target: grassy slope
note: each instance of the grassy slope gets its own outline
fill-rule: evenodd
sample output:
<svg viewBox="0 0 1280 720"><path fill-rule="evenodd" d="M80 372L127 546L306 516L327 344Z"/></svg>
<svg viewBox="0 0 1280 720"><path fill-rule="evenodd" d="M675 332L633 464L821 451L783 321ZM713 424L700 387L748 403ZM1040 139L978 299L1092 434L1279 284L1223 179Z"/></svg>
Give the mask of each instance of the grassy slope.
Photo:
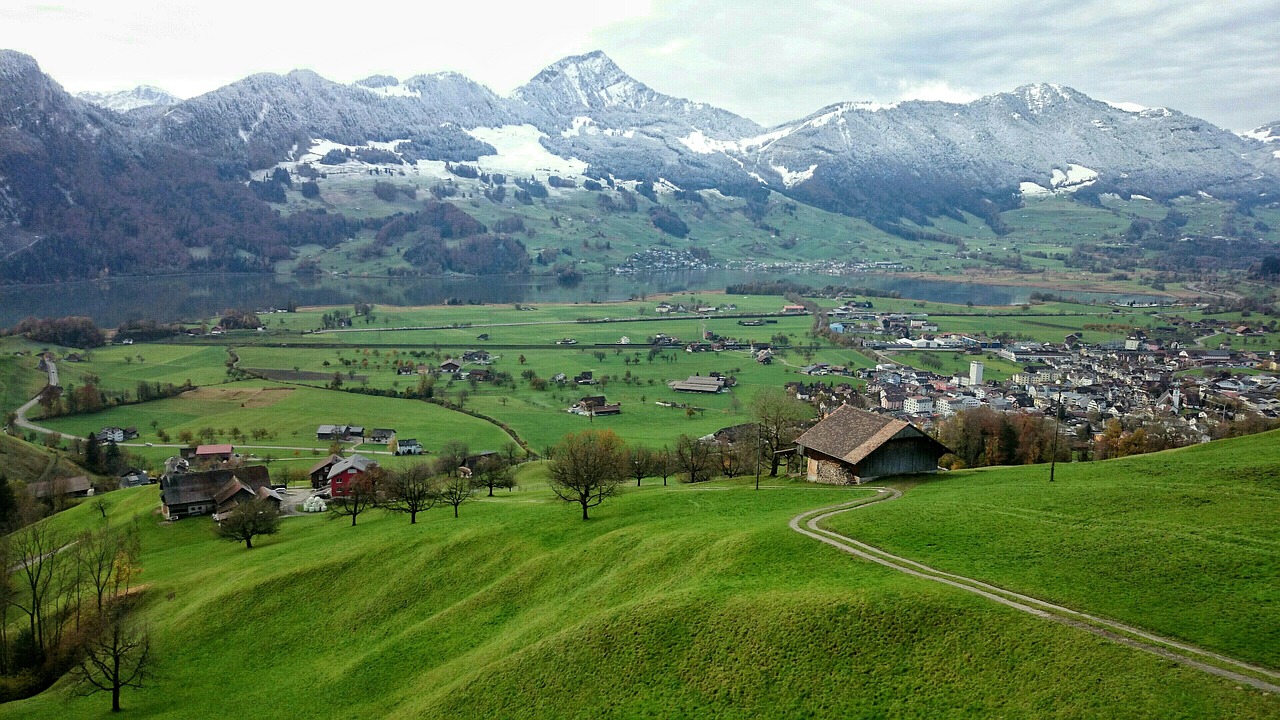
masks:
<svg viewBox="0 0 1280 720"><path fill-rule="evenodd" d="M1273 667L1280 666L1280 536L1276 511L1280 497L1280 433L1273 433L1105 463L1061 465L1054 485L1047 483L1048 469L1041 466L991 469L945 475L911 488L902 500L831 519L831 528L942 569L974 577L1145 627Z"/></svg>
<svg viewBox="0 0 1280 720"><path fill-rule="evenodd" d="M86 475L86 471L61 454L7 435L0 433L0 473L4 474L10 481L32 482L36 481Z"/></svg>
<svg viewBox="0 0 1280 720"><path fill-rule="evenodd" d="M1047 271L1041 282L1071 288L1081 275L1058 259L1082 242L1105 242L1123 234L1134 219L1160 220L1170 208L1148 200L1104 197L1100 208L1075 202L1070 195L1026 197L1022 206L1001 214L1012 233L998 238L980 219L966 214L964 222L945 217L931 218L923 230L963 238L972 257L956 258L954 245L927 241L909 241L880 231L864 221L827 212L773 195L760 227L743 213L744 201L704 191L705 204L676 200L668 194L658 196L662 204L688 222L689 238L674 238L657 231L648 220L649 200L638 196L638 213L607 212L598 205L598 192L552 189L550 197L525 207L509 196L500 205L480 196L479 182L450 177L445 181L455 184L463 194L447 199L486 224L512 216L521 218L529 232L519 237L533 252L546 248L568 249L583 269L596 270L619 264L632 253L660 244L679 249L694 245L710 250L716 261L801 262L819 260L899 260L915 270L946 275L990 271L1007 274L998 264L976 257L987 252L1001 260L1020 256L1034 271ZM440 179L411 173L392 182L419 187L417 201L403 196L388 204L372 193L375 176L336 175L321 181L323 198L320 202L305 200L292 191L285 212L321 206L357 217L375 217L416 210ZM299 254L316 257L323 267L337 271L377 274L409 266L400 254L414 242L411 237L398 241L384 255L369 254L373 233L367 232L335 248L302 247ZM1221 232L1228 203L1208 198L1181 198L1171 204L1188 217L1187 232L1211 235ZM1150 291L1137 281L1142 272L1127 281L1110 281L1117 290ZM1280 230L1262 233L1271 243L1280 239ZM293 268L294 260L279 264L281 271ZM1047 259L1024 254L1034 251L1047 253Z"/></svg>
<svg viewBox="0 0 1280 720"><path fill-rule="evenodd" d="M1259 718L1277 712L1276 700L1063 627L1018 614L974 597L856 561L788 530L785 522L801 510L865 495L863 490L796 485L754 492L741 483L633 490L599 508L587 524L539 487L537 467L522 472L527 489L463 507L461 519L435 509L412 527L401 517L366 516L357 527L315 517L289 519L278 537L262 540L253 551L213 540L204 519L163 527L154 518L154 487L110 494L112 521L140 520L148 616L163 674L154 688L125 694L125 707L146 718L224 715L226 678L236 678L236 712L245 717L331 717L337 707L347 717L843 717L924 716L1151 717L1225 715ZM104 698L77 698L61 684L37 698L7 708L11 717L86 717L105 712ZM54 520L77 529L100 521L80 507Z"/></svg>
<svg viewBox="0 0 1280 720"><path fill-rule="evenodd" d="M436 449L449 439L463 437L475 448L498 449L511 440L501 429L490 423L428 403L346 393L308 387L297 387L260 381L248 381L218 386L214 389L293 388L287 397L267 407L242 407L239 400L198 399L182 396L138 405L124 406L93 414L42 421L47 427L81 436L107 425L136 426L141 434L137 442L158 441L150 425L153 420L174 438L184 429L196 432L203 427L214 427L226 440L226 432L235 426L246 432L256 428L266 428L275 432L275 437L243 444L326 448L328 443L314 439L317 424L359 424L369 428L394 427L401 438L417 438L428 448Z"/></svg>

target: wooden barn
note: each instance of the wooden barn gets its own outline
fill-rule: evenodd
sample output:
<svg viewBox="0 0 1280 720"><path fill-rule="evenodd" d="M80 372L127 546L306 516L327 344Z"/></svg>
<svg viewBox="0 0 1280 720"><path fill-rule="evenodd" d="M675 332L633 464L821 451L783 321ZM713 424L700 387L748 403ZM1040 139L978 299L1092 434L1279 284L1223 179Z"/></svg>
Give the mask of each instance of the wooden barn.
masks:
<svg viewBox="0 0 1280 720"><path fill-rule="evenodd" d="M937 470L939 458L951 451L939 442L908 422L869 412L846 405L840 407L796 440L797 448L807 460L807 480L833 484L854 484L885 476L932 472Z"/></svg>

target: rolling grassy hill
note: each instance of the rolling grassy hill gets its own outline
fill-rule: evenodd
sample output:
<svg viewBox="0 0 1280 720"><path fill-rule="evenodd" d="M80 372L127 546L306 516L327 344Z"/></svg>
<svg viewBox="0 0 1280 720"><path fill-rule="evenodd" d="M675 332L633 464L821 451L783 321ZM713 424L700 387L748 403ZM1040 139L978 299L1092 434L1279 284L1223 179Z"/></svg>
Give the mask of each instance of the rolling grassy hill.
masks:
<svg viewBox="0 0 1280 720"><path fill-rule="evenodd" d="M1056 482L1050 486L1046 466L981 469L960 475L944 475L911 487L903 499L864 513L850 513L831 519L829 528L948 571L988 581L1072 607L1082 607L1270 667L1280 667L1280 521L1280 433L1275 432L1108 462L1058 465Z"/></svg>
<svg viewBox="0 0 1280 720"><path fill-rule="evenodd" d="M787 520L801 511L866 496L870 491L774 481L758 492L741 480L662 488L653 481L604 504L587 523L545 491L539 465L522 467L522 490L466 505L456 521L448 511L430 511L414 527L401 517L368 515L355 527L317 517L294 518L252 550L213 539L205 519L158 524L154 487L109 494L111 522L140 522L147 616L162 666L154 687L124 695L125 710L144 717L887 717L1275 717L1280 700L1054 623L1017 613L974 596L855 560L787 529ZM991 567L990 580L1020 583L1019 562L997 563L988 556L1021 554L1026 544L1073 548L1062 563L1105 575L1107 567L1137 567L1132 594L1152 609L1179 602L1180 586L1192 572L1214 587L1217 605L1257 632L1256 650L1275 634L1276 618L1256 584L1237 582L1241 567L1274 579L1276 559L1274 459L1275 434L1141 459L1066 468L1057 487L1087 486L1060 503L1098 502L1097 514L1129 513L1132 521L1098 522L1090 532L1111 541L1080 543L1070 524L1041 523L1034 534L1005 508L1035 503L1011 490L1013 471L961 472L909 489L904 499L862 511L857 532L875 528L884 544L910 546L936 526L949 558ZM41 696L4 708L7 717L106 716L106 698L81 698L62 682ZM1161 526L1242 554L1242 564L1204 563L1191 555L1131 539ZM1150 472L1162 458L1187 475L1229 469L1205 480L1231 505L1194 513L1183 499L1190 481ZM51 521L70 529L104 522L81 506ZM922 511L942 497L965 503L971 513L947 518ZM1195 635L1196 619L1175 613L1158 622L1185 636ZM1088 608L1108 612L1103 585L1073 596ZM1047 586L1028 570L1032 590Z"/></svg>

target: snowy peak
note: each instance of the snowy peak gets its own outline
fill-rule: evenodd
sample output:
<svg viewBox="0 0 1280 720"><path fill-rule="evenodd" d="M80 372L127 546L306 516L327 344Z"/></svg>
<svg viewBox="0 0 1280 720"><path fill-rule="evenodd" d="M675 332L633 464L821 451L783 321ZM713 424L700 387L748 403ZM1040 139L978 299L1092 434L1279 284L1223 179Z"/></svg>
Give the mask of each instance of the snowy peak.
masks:
<svg viewBox="0 0 1280 720"><path fill-rule="evenodd" d="M41 73L38 64L34 58L21 52L4 49L0 49L0 79L9 80L16 78Z"/></svg>
<svg viewBox="0 0 1280 720"><path fill-rule="evenodd" d="M562 115L575 111L608 109L618 107L639 111L646 104L663 97L624 72L604 52L594 51L588 54L567 57L547 67L526 84L515 91L513 96Z"/></svg>
<svg viewBox="0 0 1280 720"><path fill-rule="evenodd" d="M181 102L180 98L162 89L146 85L140 85L129 90L100 92L96 91L87 91L76 93L77 98L101 107L122 113L144 107L161 106L169 106Z"/></svg>

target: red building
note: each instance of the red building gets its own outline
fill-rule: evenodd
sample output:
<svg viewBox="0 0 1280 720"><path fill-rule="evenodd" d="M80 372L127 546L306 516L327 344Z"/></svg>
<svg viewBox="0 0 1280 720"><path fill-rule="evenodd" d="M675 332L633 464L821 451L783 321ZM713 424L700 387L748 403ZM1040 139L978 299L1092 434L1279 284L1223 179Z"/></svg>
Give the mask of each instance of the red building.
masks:
<svg viewBox="0 0 1280 720"><path fill-rule="evenodd" d="M358 454L354 454L332 465L328 474L328 481L330 485L330 493L332 498L345 497L349 496L351 483L360 478L371 469L378 466L376 461Z"/></svg>

